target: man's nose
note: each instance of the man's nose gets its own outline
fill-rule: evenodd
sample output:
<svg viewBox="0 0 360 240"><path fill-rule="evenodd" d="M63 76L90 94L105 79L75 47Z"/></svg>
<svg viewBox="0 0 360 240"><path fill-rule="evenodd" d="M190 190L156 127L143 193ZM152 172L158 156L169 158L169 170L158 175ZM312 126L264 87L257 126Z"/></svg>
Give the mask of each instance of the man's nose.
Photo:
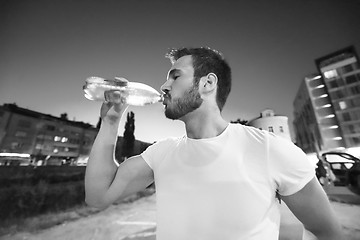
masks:
<svg viewBox="0 0 360 240"><path fill-rule="evenodd" d="M169 80L168 80L160 87L162 88L160 88L163 93L166 93L170 91L171 85Z"/></svg>

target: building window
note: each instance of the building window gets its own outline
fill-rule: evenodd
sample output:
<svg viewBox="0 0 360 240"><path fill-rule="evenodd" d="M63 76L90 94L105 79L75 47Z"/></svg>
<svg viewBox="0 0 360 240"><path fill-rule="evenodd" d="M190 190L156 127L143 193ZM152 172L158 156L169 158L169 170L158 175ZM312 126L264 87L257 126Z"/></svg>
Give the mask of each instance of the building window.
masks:
<svg viewBox="0 0 360 240"><path fill-rule="evenodd" d="M350 133L356 133L354 125L350 125L348 126Z"/></svg>
<svg viewBox="0 0 360 240"><path fill-rule="evenodd" d="M355 75L351 75L351 76L346 77L346 79L345 79L347 84L351 84L357 82L356 76Z"/></svg>
<svg viewBox="0 0 360 240"><path fill-rule="evenodd" d="M352 94L356 95L360 93L360 86L355 86L350 88Z"/></svg>
<svg viewBox="0 0 360 240"><path fill-rule="evenodd" d="M360 98L359 97L352 100L352 101L355 107L356 106L360 106Z"/></svg>
<svg viewBox="0 0 360 240"><path fill-rule="evenodd" d="M347 108L347 105L345 101L340 101L339 104L340 109L342 110Z"/></svg>
<svg viewBox="0 0 360 240"><path fill-rule="evenodd" d="M55 126L51 125L47 125L46 128L46 130L51 131L55 131L56 127L55 129Z"/></svg>
<svg viewBox="0 0 360 240"><path fill-rule="evenodd" d="M54 136L54 141L57 142L61 141L62 138L59 136Z"/></svg>
<svg viewBox="0 0 360 240"><path fill-rule="evenodd" d="M18 131L15 133L15 137L26 137L27 135L27 133L23 131Z"/></svg>
<svg viewBox="0 0 360 240"><path fill-rule="evenodd" d="M80 133L79 132L71 131L70 134L76 136L80 136Z"/></svg>
<svg viewBox="0 0 360 240"><path fill-rule="evenodd" d="M43 145L38 143L37 143L35 147L35 149L37 149L38 150L43 149Z"/></svg>
<svg viewBox="0 0 360 240"><path fill-rule="evenodd" d="M339 91L336 91L337 98L344 98L344 94L342 90L337 90Z"/></svg>
<svg viewBox="0 0 360 240"><path fill-rule="evenodd" d="M283 127L284 126L280 126L279 129L282 134L284 132Z"/></svg>
<svg viewBox="0 0 360 240"><path fill-rule="evenodd" d="M353 67L350 63L349 65L347 65L342 68L343 72L344 73L348 73L353 71Z"/></svg>
<svg viewBox="0 0 360 240"><path fill-rule="evenodd" d="M269 132L274 132L273 129L273 127L271 126L269 127L268 128Z"/></svg>
<svg viewBox="0 0 360 240"><path fill-rule="evenodd" d="M338 76L336 69L332 69L334 70L331 70L324 72L324 75L326 79L329 79L334 78Z"/></svg>
<svg viewBox="0 0 360 240"><path fill-rule="evenodd" d="M53 151L53 146L51 145L44 145L43 148L44 150L49 151Z"/></svg>
<svg viewBox="0 0 360 240"><path fill-rule="evenodd" d="M11 145L11 149L16 150L14 149L18 149L22 147L22 143L18 142L12 142Z"/></svg>
<svg viewBox="0 0 360 240"><path fill-rule="evenodd" d="M69 151L72 152L77 152L79 150L76 148L69 148Z"/></svg>
<svg viewBox="0 0 360 240"><path fill-rule="evenodd" d="M329 82L329 87L332 88L337 88L338 86L337 81L335 80Z"/></svg>
<svg viewBox="0 0 360 240"><path fill-rule="evenodd" d="M55 136L54 137L54 141L57 142L62 142L63 143L68 142L68 138L67 137Z"/></svg>
<svg viewBox="0 0 360 240"><path fill-rule="evenodd" d="M352 120L360 120L360 111L354 110L352 113Z"/></svg>
<svg viewBox="0 0 360 240"><path fill-rule="evenodd" d="M342 114L344 122L345 121L351 121L351 117L349 113L347 112L346 112Z"/></svg>
<svg viewBox="0 0 360 240"><path fill-rule="evenodd" d="M19 127L26 128L30 128L31 126L31 122L26 120L21 119L20 121L19 119L18 125Z"/></svg>
<svg viewBox="0 0 360 240"><path fill-rule="evenodd" d="M69 143L75 144L79 144L80 140L79 139L71 138L69 139Z"/></svg>
<svg viewBox="0 0 360 240"><path fill-rule="evenodd" d="M355 146L356 145L360 143L360 138L356 137L353 137L352 140Z"/></svg>

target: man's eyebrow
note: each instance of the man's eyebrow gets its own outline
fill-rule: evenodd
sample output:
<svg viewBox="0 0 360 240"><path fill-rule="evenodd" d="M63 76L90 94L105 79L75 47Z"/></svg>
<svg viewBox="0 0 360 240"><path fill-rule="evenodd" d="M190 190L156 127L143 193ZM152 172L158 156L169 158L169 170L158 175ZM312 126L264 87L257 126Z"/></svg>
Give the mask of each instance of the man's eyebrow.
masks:
<svg viewBox="0 0 360 240"><path fill-rule="evenodd" d="M179 69L171 69L168 74L167 78L173 77L176 73L181 73L181 70Z"/></svg>

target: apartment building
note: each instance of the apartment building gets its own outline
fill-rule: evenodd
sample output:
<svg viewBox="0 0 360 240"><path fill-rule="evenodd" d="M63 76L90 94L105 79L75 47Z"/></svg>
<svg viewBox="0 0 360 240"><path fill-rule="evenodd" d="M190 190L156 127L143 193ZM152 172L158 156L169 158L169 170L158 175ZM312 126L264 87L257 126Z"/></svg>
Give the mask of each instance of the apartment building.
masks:
<svg viewBox="0 0 360 240"><path fill-rule="evenodd" d="M335 150L341 150L345 148L340 130L331 101L326 89L321 75L314 74L306 77L301 84L294 101L294 128L296 135L296 142L305 152L309 153L318 152L323 149L328 150L332 149Z"/></svg>
<svg viewBox="0 0 360 240"><path fill-rule="evenodd" d="M352 148L350 147L360 146L360 66L357 54L353 46L340 50L318 59L315 61L318 69L323 79L330 98L332 106L335 112L335 117L339 125L340 130L342 133L342 139L346 148Z"/></svg>
<svg viewBox="0 0 360 240"><path fill-rule="evenodd" d="M360 67L358 57L354 47L350 46L315 60L319 73L314 74L307 76L301 84L294 101L294 128L296 135L296 143L306 152L321 152L333 150L347 150L360 149Z"/></svg>
<svg viewBox="0 0 360 240"><path fill-rule="evenodd" d="M0 156L3 156L3 160L10 159L8 156L29 156L36 164L59 165L65 163L71 163L77 160L78 157L88 155L98 131L95 127L86 123L68 120L64 114L60 117L56 117L27 109L19 107L14 104L5 104L0 107Z"/></svg>

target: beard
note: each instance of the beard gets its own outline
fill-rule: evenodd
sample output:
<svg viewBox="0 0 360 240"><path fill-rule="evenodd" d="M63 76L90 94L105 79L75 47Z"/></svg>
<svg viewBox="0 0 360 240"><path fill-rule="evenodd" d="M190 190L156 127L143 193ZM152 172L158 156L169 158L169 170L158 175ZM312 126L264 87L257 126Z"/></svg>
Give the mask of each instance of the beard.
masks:
<svg viewBox="0 0 360 240"><path fill-rule="evenodd" d="M165 116L170 119L174 120L178 119L195 110L200 107L203 101L198 91L198 85L194 85L185 92L183 97L181 98L172 99L170 95L170 97L169 101L165 109Z"/></svg>

